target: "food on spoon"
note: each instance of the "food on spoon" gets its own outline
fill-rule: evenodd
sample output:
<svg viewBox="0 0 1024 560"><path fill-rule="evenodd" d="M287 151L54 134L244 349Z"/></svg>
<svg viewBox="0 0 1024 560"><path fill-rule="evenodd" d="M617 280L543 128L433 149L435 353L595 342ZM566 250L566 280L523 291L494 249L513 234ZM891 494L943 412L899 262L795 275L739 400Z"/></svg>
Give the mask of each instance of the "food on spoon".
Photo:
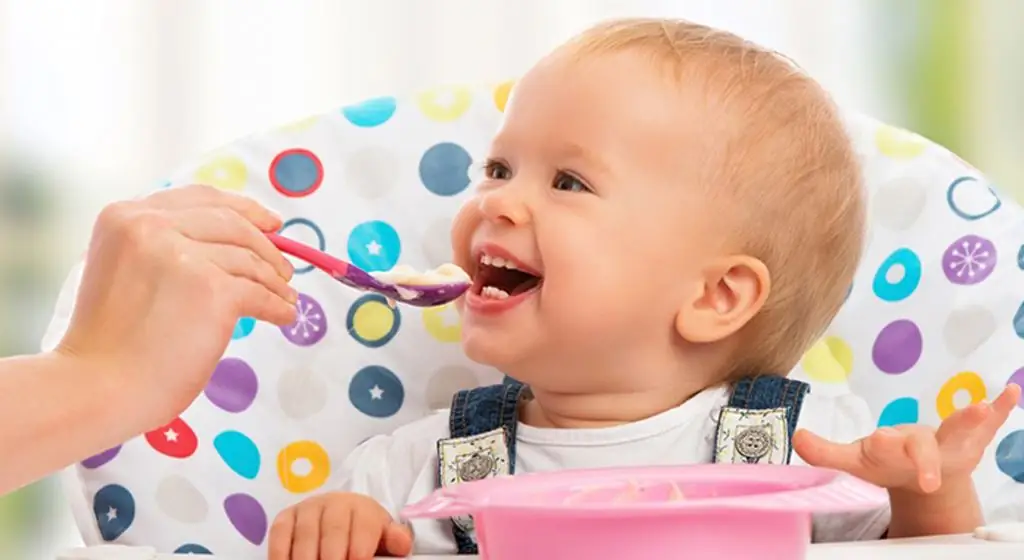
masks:
<svg viewBox="0 0 1024 560"><path fill-rule="evenodd" d="M460 267L451 263L446 263L430 271L420 272L408 265L397 265L388 271L371 273L376 279L387 284L413 286L467 283L471 281L470 276Z"/></svg>

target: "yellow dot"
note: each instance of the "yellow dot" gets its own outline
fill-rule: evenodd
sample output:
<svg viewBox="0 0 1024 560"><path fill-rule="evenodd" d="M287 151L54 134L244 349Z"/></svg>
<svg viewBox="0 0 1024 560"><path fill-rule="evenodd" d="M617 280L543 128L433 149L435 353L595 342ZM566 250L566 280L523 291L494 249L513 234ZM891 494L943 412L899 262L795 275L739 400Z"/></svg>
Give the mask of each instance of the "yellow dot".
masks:
<svg viewBox="0 0 1024 560"><path fill-rule="evenodd" d="M277 457L277 466L279 477L283 487L287 490L294 493L305 493L316 489L324 484L330 473L330 460L325 450L318 443L311 441L296 441L283 448Z"/></svg>
<svg viewBox="0 0 1024 560"><path fill-rule="evenodd" d="M321 116L311 116L280 126L277 130L280 132L301 132L309 129L319 122Z"/></svg>
<svg viewBox="0 0 1024 560"><path fill-rule="evenodd" d="M457 312L452 303L441 306L433 307L424 309L422 315L424 326L430 335L437 340L443 343L451 343L458 342L461 338L461 322Z"/></svg>
<svg viewBox="0 0 1024 560"><path fill-rule="evenodd" d="M395 322L394 310L385 303L375 300L371 300L357 307L352 319L353 329L360 338L366 341L375 341L383 338L390 334Z"/></svg>
<svg viewBox="0 0 1024 560"><path fill-rule="evenodd" d="M445 87L431 90L421 93L418 97L418 106L425 115L432 120L444 122L454 121L463 115L468 109L472 100L472 93L467 87Z"/></svg>
<svg viewBox="0 0 1024 560"><path fill-rule="evenodd" d="M514 83L514 81L508 81L498 85L493 94L495 105L500 112L504 112L509 97Z"/></svg>
<svg viewBox="0 0 1024 560"><path fill-rule="evenodd" d="M832 336L818 341L808 351L804 356L800 365L812 380L825 383L841 383L846 381L852 371L853 363L853 352L847 343L840 338Z"/></svg>
<svg viewBox="0 0 1024 560"><path fill-rule="evenodd" d="M936 408L940 419L944 420L955 412L958 408L955 403L955 395L962 390L967 391L970 397L970 404L976 404L985 400L987 392L984 382L978 374L973 372L961 372L947 380L938 393L936 400Z"/></svg>
<svg viewBox="0 0 1024 560"><path fill-rule="evenodd" d="M216 187L224 190L239 191L245 188L248 173L245 164L241 159L231 156L224 156L212 160L201 167L195 172L194 179L197 183Z"/></svg>
<svg viewBox="0 0 1024 560"><path fill-rule="evenodd" d="M877 131L875 137L876 146L883 155L896 159L911 159L921 155L927 149L928 141L916 134L893 126L883 125Z"/></svg>

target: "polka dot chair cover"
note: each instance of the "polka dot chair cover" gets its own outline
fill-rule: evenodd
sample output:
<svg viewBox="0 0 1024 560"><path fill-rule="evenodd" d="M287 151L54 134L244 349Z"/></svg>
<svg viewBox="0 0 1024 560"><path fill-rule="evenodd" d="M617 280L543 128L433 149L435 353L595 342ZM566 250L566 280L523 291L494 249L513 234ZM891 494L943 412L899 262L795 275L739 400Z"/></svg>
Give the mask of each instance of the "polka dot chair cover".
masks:
<svg viewBox="0 0 1024 560"><path fill-rule="evenodd" d="M294 284L301 292L298 322L283 329L242 319L207 389L183 415L166 426L84 461L69 471L70 496L87 543L113 542L153 545L166 552L207 552L238 559L263 557L269 523L280 509L337 483L337 467L350 450L367 437L389 431L448 403L455 389L500 380L499 373L471 364L460 354L458 317L450 307L421 310L403 305L393 310L381 298L354 292L298 262ZM817 391L855 391L868 399L880 424L938 421L956 407L994 394L1011 379L1024 383L1024 225L1020 208L997 194L979 173L947 151L915 135L854 115L849 126L863 157L872 196L870 246L844 309L827 336L810 350L794 375L810 380ZM235 142L181 169L166 186L201 182L253 196L285 216L284 234L345 257L367 270L384 270L399 262L428 268L449 261L448 225L469 188L472 156L484 150L499 121L511 83L495 87L438 89L403 98L379 97ZM977 480L988 511L1003 517L1024 517L1024 411L1017 410L978 469ZM44 346L54 344L66 325L78 278L71 275Z"/></svg>

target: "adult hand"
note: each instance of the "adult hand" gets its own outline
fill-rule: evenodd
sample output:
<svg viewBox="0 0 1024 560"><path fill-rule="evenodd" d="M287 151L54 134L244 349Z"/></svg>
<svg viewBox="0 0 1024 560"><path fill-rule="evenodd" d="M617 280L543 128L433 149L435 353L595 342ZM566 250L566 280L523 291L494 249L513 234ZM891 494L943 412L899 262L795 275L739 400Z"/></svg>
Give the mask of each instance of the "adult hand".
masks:
<svg viewBox="0 0 1024 560"><path fill-rule="evenodd" d="M279 229L280 219L251 199L207 187L193 186L163 191L139 200L116 203L102 211L94 228L76 304L69 327L55 352L85 366L95 383L110 384L113 393L123 395L139 431L162 425L184 410L204 388L228 344L237 320L246 316L284 326L294 321L296 293L288 284L294 269L262 233Z"/></svg>

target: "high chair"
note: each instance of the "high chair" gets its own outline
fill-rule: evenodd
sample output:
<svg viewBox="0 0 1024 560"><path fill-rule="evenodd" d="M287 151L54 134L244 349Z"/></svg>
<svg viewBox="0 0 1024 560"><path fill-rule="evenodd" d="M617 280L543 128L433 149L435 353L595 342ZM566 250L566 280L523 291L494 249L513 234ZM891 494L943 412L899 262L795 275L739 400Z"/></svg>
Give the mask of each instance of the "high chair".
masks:
<svg viewBox="0 0 1024 560"><path fill-rule="evenodd" d="M86 544L116 543L153 546L162 553L208 553L235 560L264 558L268 527L277 512L313 493L335 487L339 462L360 442L447 406L455 390L502 381L501 373L469 362L460 352L458 316L450 305L438 308L391 307L383 298L351 290L295 261L299 319L285 329L244 319L236 325L232 342L206 390L181 417L163 427L86 460L66 472L67 493ZM1024 212L979 172L947 150L918 135L851 113L847 125L863 164L870 197L869 244L845 305L824 338L808 351L793 375L812 384L813 391L836 396L852 391L866 399L879 426L918 422L935 424L959 407L996 395L1008 382L1024 383ZM474 164L499 124L512 82L482 87L442 87L408 96L374 98L240 139L178 169L167 178L166 188L200 182L251 196L286 217L282 234L348 259L366 270L385 270L400 262L425 270L450 261L449 223L473 182ZM975 478L989 522L1024 520L1024 410L1016 410L985 456ZM67 279L42 347L52 349L68 324L81 269Z"/></svg>

